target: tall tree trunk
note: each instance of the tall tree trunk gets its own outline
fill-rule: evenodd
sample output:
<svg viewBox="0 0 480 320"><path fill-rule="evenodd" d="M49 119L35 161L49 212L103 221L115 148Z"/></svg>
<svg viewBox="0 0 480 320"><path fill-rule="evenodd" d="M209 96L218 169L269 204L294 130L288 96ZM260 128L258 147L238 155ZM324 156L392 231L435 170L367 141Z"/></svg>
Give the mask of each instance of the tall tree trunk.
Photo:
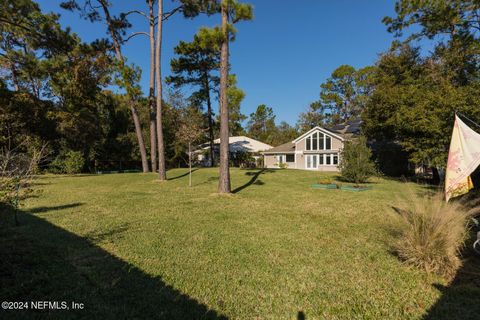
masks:
<svg viewBox="0 0 480 320"><path fill-rule="evenodd" d="M31 91L32 89L32 94L38 99L40 99L40 95L36 84L34 79L31 73L31 71L27 71L29 82L30 80ZM25 43L23 46L22 44L23 51L25 55L26 56L30 55L29 54L29 51L26 46Z"/></svg>
<svg viewBox="0 0 480 320"><path fill-rule="evenodd" d="M19 87L18 83L17 72L15 65L13 62L10 62L10 67L12 74L12 81L14 88L15 91L19 91Z"/></svg>
<svg viewBox="0 0 480 320"><path fill-rule="evenodd" d="M149 95L150 117L150 148L151 164L152 172L157 172L157 139L156 120L155 89L155 27L154 29L155 24L154 5L153 0L148 0L149 12L149 29L150 51L150 72Z"/></svg>
<svg viewBox="0 0 480 320"><path fill-rule="evenodd" d="M158 154L158 162L159 180L166 180L166 175L164 145L163 133L162 116L162 89L161 66L161 55L162 33L163 0L158 0L158 15L157 28L156 51L156 61L155 65L156 75L157 103L156 118L157 132Z"/></svg>
<svg viewBox="0 0 480 320"><path fill-rule="evenodd" d="M221 13L222 19L222 30L224 39L223 40L221 48L220 73L220 143L220 173L218 189L218 193L230 193L231 189L229 167L229 116L227 92L228 84L228 65L229 45L228 22L228 1L222 1Z"/></svg>
<svg viewBox="0 0 480 320"><path fill-rule="evenodd" d="M17 70L15 66L15 62L11 60L9 62L12 75L12 81L15 91L19 91L20 88L18 82L17 74ZM12 43L11 39L10 41L7 41L7 49L12 50Z"/></svg>
<svg viewBox="0 0 480 320"><path fill-rule="evenodd" d="M210 149L210 167L214 167L215 163L214 162L215 157L214 154L214 140L213 125L212 108L211 103L210 90L208 74L205 74L204 79L205 77L205 86L207 97L207 109L208 125Z"/></svg>
<svg viewBox="0 0 480 320"><path fill-rule="evenodd" d="M142 166L143 172L148 172L149 170L148 162L147 158L147 154L143 137L142 132L141 125L136 106L136 102L134 98L127 94L128 96L131 111L140 152L142 162ZM108 3L104 0L98 0L103 9L107 22L108 30L112 39L116 56L120 63L121 68L125 67L124 66L124 59L121 50L120 43L117 37L116 31L115 31L108 7Z"/></svg>
<svg viewBox="0 0 480 320"><path fill-rule="evenodd" d="M139 148L141 156L142 164L142 168L144 173L149 171L146 148L144 142L143 136L142 133L140 120L138 114L137 108L135 106L136 100L135 102L132 98L130 101L130 107L134 124L136 134L139 145Z"/></svg>

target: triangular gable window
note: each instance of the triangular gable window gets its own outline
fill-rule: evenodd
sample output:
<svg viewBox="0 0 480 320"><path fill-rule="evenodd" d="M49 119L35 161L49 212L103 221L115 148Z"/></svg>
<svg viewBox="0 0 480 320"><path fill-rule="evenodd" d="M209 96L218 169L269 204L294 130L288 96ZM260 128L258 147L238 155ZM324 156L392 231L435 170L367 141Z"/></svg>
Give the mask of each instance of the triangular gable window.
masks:
<svg viewBox="0 0 480 320"><path fill-rule="evenodd" d="M308 151L327 150L331 150L331 145L332 145L330 136L318 131L317 131L306 137L306 150Z"/></svg>

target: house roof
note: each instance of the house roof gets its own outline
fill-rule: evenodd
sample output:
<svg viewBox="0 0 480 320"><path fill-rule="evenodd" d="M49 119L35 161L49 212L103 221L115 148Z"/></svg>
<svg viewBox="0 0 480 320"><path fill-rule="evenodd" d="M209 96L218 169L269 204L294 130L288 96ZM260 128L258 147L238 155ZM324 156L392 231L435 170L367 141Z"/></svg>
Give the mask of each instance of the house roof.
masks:
<svg viewBox="0 0 480 320"><path fill-rule="evenodd" d="M335 125L331 128L325 128L317 126L313 128L299 137L292 141L278 146L261 153L265 154L288 153L295 153L295 143L299 141L315 131L320 131L337 138L343 141L350 138L355 135L360 133L362 123L362 119L355 119L342 124Z"/></svg>
<svg viewBox="0 0 480 320"><path fill-rule="evenodd" d="M349 135L359 134L361 129L362 124L362 120L360 118L356 118L358 119L350 120L345 123L334 125L331 129L331 131L336 132L340 134Z"/></svg>
<svg viewBox="0 0 480 320"><path fill-rule="evenodd" d="M229 138L229 150L232 152L236 152L240 151L245 152L259 152L271 149L273 147L260 141L244 136L234 136ZM209 143L204 144L198 147L198 148L206 150L210 148ZM213 141L215 145L220 145L220 138Z"/></svg>
<svg viewBox="0 0 480 320"><path fill-rule="evenodd" d="M294 153L295 151L295 143L291 142L290 142L283 144L268 150L262 153L265 154L284 153Z"/></svg>

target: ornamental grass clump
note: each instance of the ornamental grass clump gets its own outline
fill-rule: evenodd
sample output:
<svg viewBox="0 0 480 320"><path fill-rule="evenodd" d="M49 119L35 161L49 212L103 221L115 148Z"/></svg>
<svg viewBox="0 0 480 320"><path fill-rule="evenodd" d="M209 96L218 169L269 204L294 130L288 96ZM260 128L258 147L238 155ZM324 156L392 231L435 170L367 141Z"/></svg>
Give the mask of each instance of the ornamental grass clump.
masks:
<svg viewBox="0 0 480 320"><path fill-rule="evenodd" d="M408 264L424 270L429 273L434 273L450 279L461 265L460 251L466 239L470 219L477 209L469 210L459 202L452 202L446 203L442 194L438 194L432 197L426 197L412 196L409 200L409 205L407 209L398 210L403 219L404 223L400 236L395 246L400 258Z"/></svg>

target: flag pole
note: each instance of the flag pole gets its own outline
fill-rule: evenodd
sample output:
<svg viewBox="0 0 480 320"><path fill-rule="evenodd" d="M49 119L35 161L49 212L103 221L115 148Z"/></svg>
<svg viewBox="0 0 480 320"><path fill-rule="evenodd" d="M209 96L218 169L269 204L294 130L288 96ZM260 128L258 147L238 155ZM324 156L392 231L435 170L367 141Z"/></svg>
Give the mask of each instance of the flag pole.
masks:
<svg viewBox="0 0 480 320"><path fill-rule="evenodd" d="M465 119L469 121L472 125L473 124L479 128L480 128L480 124L479 124L472 120L462 113L461 113L457 111L455 111L456 116L457 114L461 116Z"/></svg>

